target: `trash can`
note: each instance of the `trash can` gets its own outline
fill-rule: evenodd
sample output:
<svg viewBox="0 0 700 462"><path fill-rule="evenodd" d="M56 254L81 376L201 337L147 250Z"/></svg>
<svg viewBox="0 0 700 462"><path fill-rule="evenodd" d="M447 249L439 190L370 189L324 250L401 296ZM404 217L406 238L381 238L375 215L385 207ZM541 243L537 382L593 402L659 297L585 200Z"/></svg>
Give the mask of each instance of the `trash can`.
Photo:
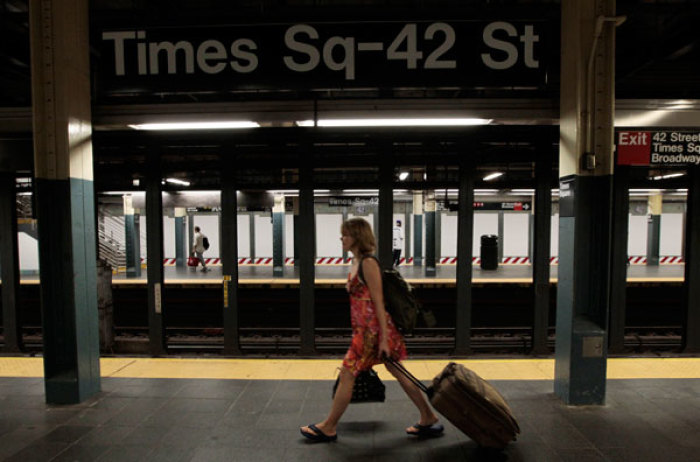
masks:
<svg viewBox="0 0 700 462"><path fill-rule="evenodd" d="M481 268L485 270L496 270L498 267L498 236L494 235L481 235L481 242L480 252L481 258Z"/></svg>

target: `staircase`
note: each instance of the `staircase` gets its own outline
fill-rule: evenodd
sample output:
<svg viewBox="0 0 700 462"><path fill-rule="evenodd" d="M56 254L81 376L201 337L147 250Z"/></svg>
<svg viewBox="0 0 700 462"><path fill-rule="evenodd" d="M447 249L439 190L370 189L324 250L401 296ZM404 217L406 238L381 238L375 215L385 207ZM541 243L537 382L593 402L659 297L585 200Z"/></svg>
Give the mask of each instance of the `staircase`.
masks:
<svg viewBox="0 0 700 462"><path fill-rule="evenodd" d="M124 216L116 216L111 214L106 210L101 209L98 213L98 240L99 258L104 260L115 270L126 267L125 230Z"/></svg>

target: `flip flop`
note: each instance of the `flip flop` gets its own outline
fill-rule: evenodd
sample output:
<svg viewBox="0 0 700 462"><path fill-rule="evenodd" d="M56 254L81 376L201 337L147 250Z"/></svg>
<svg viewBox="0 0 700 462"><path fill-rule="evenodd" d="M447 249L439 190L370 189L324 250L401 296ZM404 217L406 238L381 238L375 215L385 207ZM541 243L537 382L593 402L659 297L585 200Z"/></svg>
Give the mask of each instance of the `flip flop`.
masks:
<svg viewBox="0 0 700 462"><path fill-rule="evenodd" d="M301 434L305 437L313 441L318 442L331 442L337 440L337 434L331 436L327 435L320 430L317 426L313 424L309 424L308 428L312 430L315 433L306 432L302 429L300 429Z"/></svg>
<svg viewBox="0 0 700 462"><path fill-rule="evenodd" d="M421 425L417 423L412 426L419 431L413 432L407 431L406 434L419 437L432 437L441 436L444 430L444 426L440 423L436 423L431 425Z"/></svg>

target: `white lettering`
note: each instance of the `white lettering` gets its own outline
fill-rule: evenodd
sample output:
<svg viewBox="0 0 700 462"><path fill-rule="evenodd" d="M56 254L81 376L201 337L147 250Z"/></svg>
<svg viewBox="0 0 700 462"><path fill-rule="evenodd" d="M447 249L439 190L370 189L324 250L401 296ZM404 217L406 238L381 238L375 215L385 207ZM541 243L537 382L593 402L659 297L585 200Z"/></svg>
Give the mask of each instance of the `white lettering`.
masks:
<svg viewBox="0 0 700 462"><path fill-rule="evenodd" d="M114 40L115 68L115 72L117 76L121 76L125 75L124 45L124 40L134 39L136 36L135 32L131 31L126 31L122 32L103 32L102 37L103 40Z"/></svg>
<svg viewBox="0 0 700 462"><path fill-rule="evenodd" d="M343 38L335 36L329 39L325 44L323 48L323 56L324 62L329 69L336 71L345 70L345 76L346 80L354 80L355 76L355 71L354 38L350 37ZM342 47L344 55L343 60L339 62L335 61L333 57L333 49L337 46Z"/></svg>
<svg viewBox="0 0 700 462"><path fill-rule="evenodd" d="M137 44L137 50L138 72L139 75L148 75L147 45L147 44L141 40L145 40L146 36L145 31L137 31L137 37L139 40Z"/></svg>
<svg viewBox="0 0 700 462"><path fill-rule="evenodd" d="M534 59L534 43L539 42L539 36L534 35L534 27L531 25L527 25L525 28L525 33L520 37L520 41L524 43L524 62L527 68L539 68L539 62Z"/></svg>
<svg viewBox="0 0 700 462"><path fill-rule="evenodd" d="M231 47L231 52L233 57L238 59L230 63L231 67L237 72L244 73L248 73L257 69L258 63L258 59L257 55L247 50L257 50L257 45L252 39L239 39L234 41ZM238 61L247 61L247 64L243 65Z"/></svg>
<svg viewBox="0 0 700 462"><path fill-rule="evenodd" d="M684 149L683 145L668 145L654 142L653 145L654 152L659 153L683 153Z"/></svg>
<svg viewBox="0 0 700 462"><path fill-rule="evenodd" d="M620 132L619 137L619 144L625 146L642 146L647 145L648 141L648 133L644 132ZM660 143L654 143L656 145Z"/></svg>
<svg viewBox="0 0 700 462"><path fill-rule="evenodd" d="M208 40L201 43L197 50L197 64L202 71L208 74L215 74L221 72L226 68L226 64L220 61L225 59L227 57L225 48L223 44L216 40ZM212 65L208 61L211 60L215 60L219 61Z"/></svg>
<svg viewBox="0 0 700 462"><path fill-rule="evenodd" d="M177 51L182 50L185 54L185 74L194 74L194 52L192 44L186 41L180 41L175 44L169 42L149 43L150 67L151 75L159 75L159 54L162 50L166 52L168 74L177 74Z"/></svg>
<svg viewBox="0 0 700 462"><path fill-rule="evenodd" d="M297 41L295 37L298 33L303 33L312 39L318 39L319 35L313 27L306 25L296 25L291 27L286 31L284 40L287 47L291 50L308 55L308 61L304 63L297 63L292 56L284 56L283 60L287 67L291 70L299 72L306 72L314 69L320 63L320 56L319 52L314 46Z"/></svg>
<svg viewBox="0 0 700 462"><path fill-rule="evenodd" d="M490 68L497 70L502 70L507 69L516 64L518 57L518 51L516 46L509 42L497 39L493 36L496 31L505 31L509 37L517 37L517 30L512 24L498 21L491 23L484 28L483 37L484 43L491 48L505 52L507 56L504 60L500 61L495 60L489 53L481 53L482 61Z"/></svg>

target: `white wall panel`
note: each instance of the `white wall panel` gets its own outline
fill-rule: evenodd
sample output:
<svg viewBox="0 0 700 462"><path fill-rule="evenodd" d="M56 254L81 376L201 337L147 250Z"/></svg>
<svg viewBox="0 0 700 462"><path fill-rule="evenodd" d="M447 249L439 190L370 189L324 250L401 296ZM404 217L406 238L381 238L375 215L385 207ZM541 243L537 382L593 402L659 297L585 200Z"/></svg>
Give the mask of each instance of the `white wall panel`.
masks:
<svg viewBox="0 0 700 462"><path fill-rule="evenodd" d="M474 214L474 223L473 246L473 256L480 256L481 235L487 234L498 235L498 216L497 212L490 213L486 212L478 212Z"/></svg>
<svg viewBox="0 0 700 462"><path fill-rule="evenodd" d="M509 212L504 214L504 219L503 256L529 256L529 221L530 213Z"/></svg>
<svg viewBox="0 0 700 462"><path fill-rule="evenodd" d="M457 235L458 217L456 213L441 212L441 249L439 249L437 257L453 257L457 256Z"/></svg>
<svg viewBox="0 0 700 462"><path fill-rule="evenodd" d="M210 247L204 254L205 258L220 258L219 225L219 215L196 215L193 222L195 226L199 226L203 234L208 237Z"/></svg>
<svg viewBox="0 0 700 462"><path fill-rule="evenodd" d="M551 238L550 247L550 256L554 257L558 257L559 232L559 214L554 214L551 218L551 223L550 234Z"/></svg>
<svg viewBox="0 0 700 462"><path fill-rule="evenodd" d="M175 229L175 219L164 215L163 220L163 235L164 247L163 245L164 258L176 258ZM186 255L189 255L189 250L191 250L191 244L185 247Z"/></svg>
<svg viewBox="0 0 700 462"><path fill-rule="evenodd" d="M23 232L18 232L18 239L19 269L24 272L35 272L39 270L38 241L31 236Z"/></svg>
<svg viewBox="0 0 700 462"><path fill-rule="evenodd" d="M318 213L315 218L316 228L316 255L319 257L342 257L342 248L340 228L342 224L342 214L324 214Z"/></svg>
<svg viewBox="0 0 700 462"><path fill-rule="evenodd" d="M287 212L285 215L285 226L284 230L285 238L285 258L293 258L294 254L294 217L293 212Z"/></svg>
<svg viewBox="0 0 700 462"><path fill-rule="evenodd" d="M250 257L250 237L249 233L250 219L250 215L247 213L239 213L237 217L237 230L238 238L237 236L238 246L238 254L239 258L246 258Z"/></svg>
<svg viewBox="0 0 700 462"><path fill-rule="evenodd" d="M660 234L660 256L678 256L682 255L683 251L682 247L684 230L683 225L683 213L665 213L661 215Z"/></svg>
<svg viewBox="0 0 700 462"><path fill-rule="evenodd" d="M255 224L255 251L256 257L267 257L271 258L273 255L273 229L271 215L267 213L262 215L258 214L254 214Z"/></svg>
<svg viewBox="0 0 700 462"><path fill-rule="evenodd" d="M628 250L628 256L645 256L647 252L647 242L648 220L647 216L642 216L630 215L629 219Z"/></svg>

